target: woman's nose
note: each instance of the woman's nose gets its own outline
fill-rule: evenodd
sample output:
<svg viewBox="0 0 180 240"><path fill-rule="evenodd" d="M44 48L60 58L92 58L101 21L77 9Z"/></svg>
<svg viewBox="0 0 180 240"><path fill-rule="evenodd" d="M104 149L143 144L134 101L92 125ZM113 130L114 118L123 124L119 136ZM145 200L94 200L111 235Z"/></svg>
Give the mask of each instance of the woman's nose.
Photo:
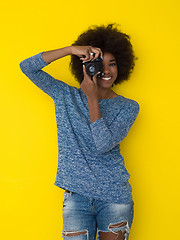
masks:
<svg viewBox="0 0 180 240"><path fill-rule="evenodd" d="M109 73L110 71L108 66L103 66L102 72L105 73Z"/></svg>

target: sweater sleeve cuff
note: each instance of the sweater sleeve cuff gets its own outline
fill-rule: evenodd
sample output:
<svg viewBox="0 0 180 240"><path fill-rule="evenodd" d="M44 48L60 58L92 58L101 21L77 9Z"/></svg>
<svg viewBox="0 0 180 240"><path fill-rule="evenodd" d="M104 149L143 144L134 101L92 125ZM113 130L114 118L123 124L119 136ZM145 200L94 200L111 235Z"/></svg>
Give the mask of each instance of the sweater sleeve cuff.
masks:
<svg viewBox="0 0 180 240"><path fill-rule="evenodd" d="M46 63L42 57L42 53L44 52L40 52L40 53L35 56L37 56L39 61L38 60L37 65L39 62L40 66L44 67L50 64L51 63Z"/></svg>
<svg viewBox="0 0 180 240"><path fill-rule="evenodd" d="M97 120L90 124L91 129L95 128L99 128L97 127L101 125L104 124L104 121L102 117L98 119Z"/></svg>
<svg viewBox="0 0 180 240"><path fill-rule="evenodd" d="M39 70L48 65L50 64L48 63L46 63L42 57L42 53L44 52L41 52L27 59L24 59L26 60L24 61L29 60L27 61L31 63L31 68L33 68L35 70Z"/></svg>

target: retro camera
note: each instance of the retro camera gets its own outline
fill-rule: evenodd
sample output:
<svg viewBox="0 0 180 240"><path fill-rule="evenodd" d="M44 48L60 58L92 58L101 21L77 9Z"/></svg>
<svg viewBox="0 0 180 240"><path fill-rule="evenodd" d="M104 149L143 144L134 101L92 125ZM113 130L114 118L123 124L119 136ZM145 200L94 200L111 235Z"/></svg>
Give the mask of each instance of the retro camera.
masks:
<svg viewBox="0 0 180 240"><path fill-rule="evenodd" d="M92 60L88 62L84 62L83 65L85 65L85 68L88 75L91 76L91 80L93 76L98 72L100 72L97 76L98 77L99 77L103 74L101 73L103 67L102 60L102 59L99 55L98 58L94 60Z"/></svg>

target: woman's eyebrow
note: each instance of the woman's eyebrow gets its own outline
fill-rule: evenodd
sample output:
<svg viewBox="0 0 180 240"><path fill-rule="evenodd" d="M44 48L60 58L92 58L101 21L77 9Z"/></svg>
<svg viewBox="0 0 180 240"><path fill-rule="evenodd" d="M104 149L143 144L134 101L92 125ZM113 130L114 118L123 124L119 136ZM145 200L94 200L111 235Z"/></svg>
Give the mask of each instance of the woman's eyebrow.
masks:
<svg viewBox="0 0 180 240"><path fill-rule="evenodd" d="M109 60L109 62L116 61L115 59L111 59L113 60Z"/></svg>

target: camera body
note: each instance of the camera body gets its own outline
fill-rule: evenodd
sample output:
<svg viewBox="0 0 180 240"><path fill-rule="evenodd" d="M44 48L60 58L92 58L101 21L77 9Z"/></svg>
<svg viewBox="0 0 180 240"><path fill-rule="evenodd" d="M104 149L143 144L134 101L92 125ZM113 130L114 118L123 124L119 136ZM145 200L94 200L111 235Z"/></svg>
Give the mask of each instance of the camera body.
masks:
<svg viewBox="0 0 180 240"><path fill-rule="evenodd" d="M98 58L94 60L88 61L90 62L85 62L83 63L85 66L86 71L89 76L93 77L97 72L101 72L103 67L102 60L102 59L99 55Z"/></svg>

